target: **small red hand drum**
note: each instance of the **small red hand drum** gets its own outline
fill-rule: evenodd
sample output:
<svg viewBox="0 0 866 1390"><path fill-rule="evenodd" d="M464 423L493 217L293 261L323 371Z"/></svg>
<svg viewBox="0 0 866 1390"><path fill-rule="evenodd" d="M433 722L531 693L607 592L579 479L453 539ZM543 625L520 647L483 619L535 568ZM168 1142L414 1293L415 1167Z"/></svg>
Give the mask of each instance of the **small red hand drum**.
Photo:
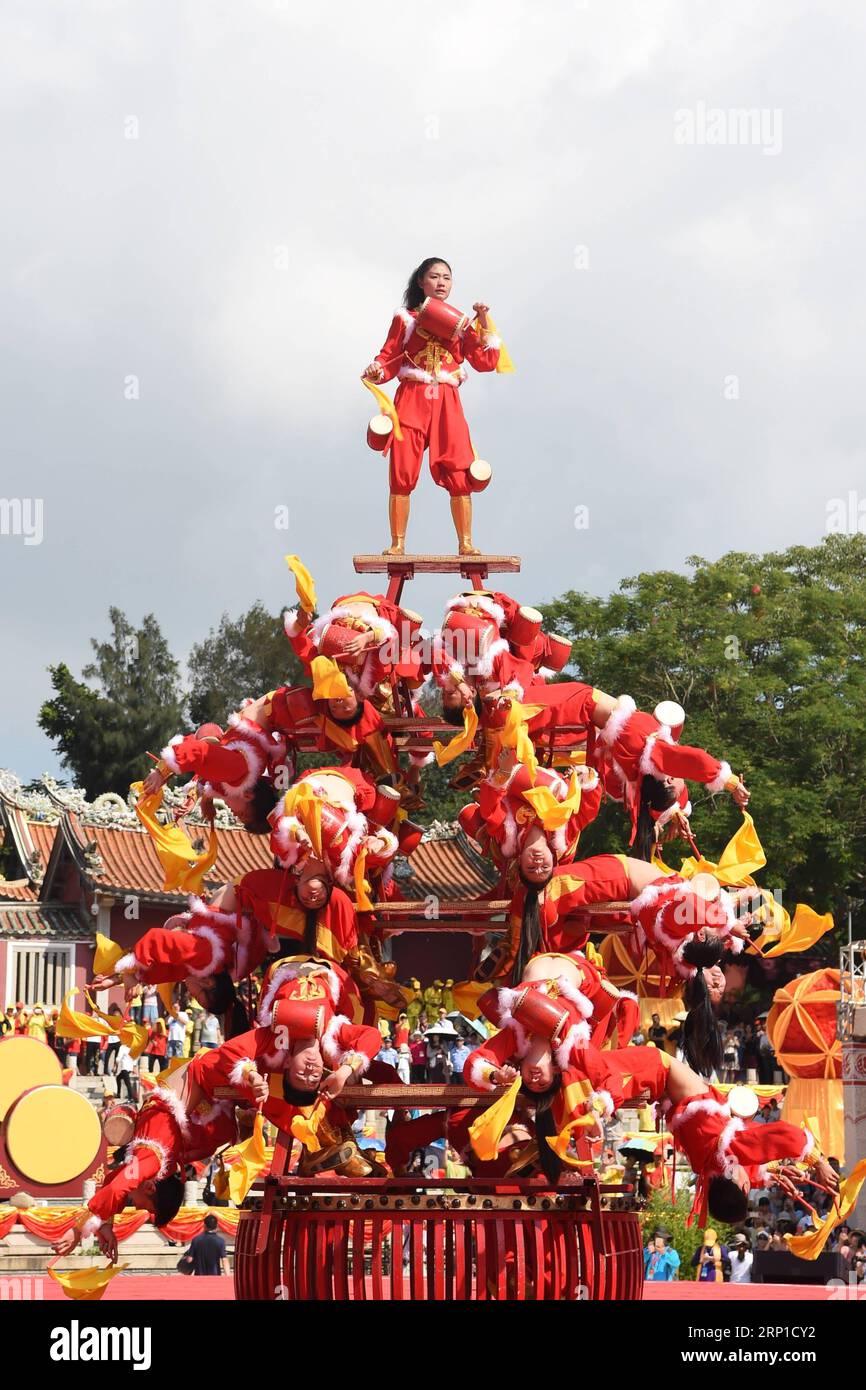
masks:
<svg viewBox="0 0 866 1390"><path fill-rule="evenodd" d="M390 826L394 820L400 805L400 794L396 789L387 785L377 786L375 800L368 813L368 819L372 824L386 828Z"/></svg>
<svg viewBox="0 0 866 1390"><path fill-rule="evenodd" d="M120 1102L110 1105L101 1118L102 1130L107 1143L112 1147L119 1147L130 1142L134 1135L135 1116L137 1112L135 1105Z"/></svg>
<svg viewBox="0 0 866 1390"><path fill-rule="evenodd" d="M338 662L342 659L349 660L354 660L358 657L343 657L343 651L347 644L358 636L359 628L346 625L342 622L336 621L329 624L322 636L320 643L320 653ZM357 654L363 659L364 653Z"/></svg>
<svg viewBox="0 0 866 1390"><path fill-rule="evenodd" d="M424 827L409 820L405 820L400 823L397 833L399 852L403 856L411 855L421 842L424 832Z"/></svg>
<svg viewBox="0 0 866 1390"><path fill-rule="evenodd" d="M445 343L450 343L466 328L470 321L470 316L437 298L429 297L422 302L417 314L416 326L426 335Z"/></svg>
<svg viewBox="0 0 866 1390"><path fill-rule="evenodd" d="M549 648L546 663L549 668L557 672L562 671L567 663L571 654L572 642L560 635L552 634L547 639Z"/></svg>
<svg viewBox="0 0 866 1390"><path fill-rule="evenodd" d="M310 687L296 687L288 689L284 693L283 698L287 714L293 724L298 724L313 719L317 714Z"/></svg>
<svg viewBox="0 0 866 1390"><path fill-rule="evenodd" d="M509 642L515 647L532 647L541 630L542 624L542 615L532 607L521 606L517 611L509 626L508 635Z"/></svg>
<svg viewBox="0 0 866 1390"><path fill-rule="evenodd" d="M654 712L654 716L661 724L669 727L674 741L678 742L682 732L685 718L685 711L677 702L670 700L663 700L656 705Z"/></svg>
<svg viewBox="0 0 866 1390"><path fill-rule="evenodd" d="M486 489L492 479L492 468L490 464L480 459L475 459L468 469L468 485L471 492L480 492Z"/></svg>
<svg viewBox="0 0 866 1390"><path fill-rule="evenodd" d="M383 453L390 445L393 433L393 425L391 419L386 414L377 414L370 419L367 428L367 442L369 447L377 452Z"/></svg>
<svg viewBox="0 0 866 1390"><path fill-rule="evenodd" d="M561 1002L551 998L542 990L526 987L518 995L511 1008L512 1017L531 1033L545 1038L555 1047L561 1043L570 1021L569 1011Z"/></svg>
<svg viewBox="0 0 866 1390"><path fill-rule="evenodd" d="M315 976L305 976L300 982L310 997L304 998L293 996L278 1000L273 1007L270 1027L274 1030L285 1029L291 1041L321 1037L325 1026L325 1007L323 1001L326 995L326 986Z"/></svg>

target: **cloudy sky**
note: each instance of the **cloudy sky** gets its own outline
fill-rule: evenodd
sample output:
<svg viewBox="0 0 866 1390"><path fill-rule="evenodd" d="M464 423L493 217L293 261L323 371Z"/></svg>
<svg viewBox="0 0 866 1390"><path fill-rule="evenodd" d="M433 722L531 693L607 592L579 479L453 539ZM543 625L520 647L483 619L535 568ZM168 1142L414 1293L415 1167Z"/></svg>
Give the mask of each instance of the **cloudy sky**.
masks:
<svg viewBox="0 0 866 1390"><path fill-rule="evenodd" d="M1 534L0 762L28 778L58 765L34 719L49 690L46 665L63 659L78 673L115 603L135 621L153 610L180 659L226 609L236 615L259 597L275 610L292 597L283 552L300 552L326 598L353 586L351 554L385 545L386 469L363 440L370 404L357 375L381 343L410 268L429 253L451 260L456 305L487 299L519 371L469 379L462 396L479 453L494 465L494 483L476 504L478 544L524 556L517 593L531 603L574 586L602 594L639 569L682 566L686 556L818 542L825 530L828 501L866 484L863 454L864 8L855 1L578 0L576 4L473 0L437 9L404 3L303 5L293 0L6 1L0 20L3 200L0 324L3 499L42 499L41 544ZM452 547L447 499L424 473L410 527L412 549ZM415 583L406 599L433 618L453 586L444 578ZM289 533L274 529L275 508L290 508ZM575 529L576 507L589 508L589 527Z"/></svg>

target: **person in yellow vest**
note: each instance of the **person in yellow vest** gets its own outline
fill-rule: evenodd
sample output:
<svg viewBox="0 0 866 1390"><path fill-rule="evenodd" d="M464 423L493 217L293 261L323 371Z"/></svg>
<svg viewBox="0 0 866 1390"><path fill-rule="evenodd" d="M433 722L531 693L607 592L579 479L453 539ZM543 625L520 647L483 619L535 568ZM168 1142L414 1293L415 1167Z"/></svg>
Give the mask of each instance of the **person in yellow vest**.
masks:
<svg viewBox="0 0 866 1390"><path fill-rule="evenodd" d="M37 1004L34 1008L27 1022L27 1035L36 1038L40 1041L45 1042L47 1030L47 1019L42 1004Z"/></svg>

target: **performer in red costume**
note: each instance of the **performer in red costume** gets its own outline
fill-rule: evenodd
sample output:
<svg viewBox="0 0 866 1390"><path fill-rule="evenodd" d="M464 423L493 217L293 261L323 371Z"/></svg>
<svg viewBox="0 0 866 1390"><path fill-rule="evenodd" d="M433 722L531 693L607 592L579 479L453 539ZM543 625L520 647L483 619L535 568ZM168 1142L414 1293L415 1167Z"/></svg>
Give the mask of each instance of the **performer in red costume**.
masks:
<svg viewBox="0 0 866 1390"><path fill-rule="evenodd" d="M336 662L349 684L360 698L370 700L378 709L393 713L393 677L400 678L413 687L421 683L423 672L419 647L423 634L420 615L393 603L384 596L357 592L336 598L331 608L314 620L310 614L300 609L289 610L284 616L284 629L293 649L309 676L313 676L313 662L317 656L325 656Z"/></svg>
<svg viewBox="0 0 866 1390"><path fill-rule="evenodd" d="M557 1176L559 1161L567 1161L568 1138L590 1138L599 1132L600 1122L624 1104L647 1094L653 1102L663 1101L667 1123L699 1179L694 1211L703 1223L707 1206L714 1219L734 1222L745 1217L750 1184L773 1181L768 1164L791 1179L790 1164L804 1163L814 1180L835 1192L839 1180L808 1132L786 1123L750 1124L733 1115L723 1096L689 1067L656 1048L626 1048L603 1052L586 1040L586 1028L581 1032L579 1015L585 1013L586 1001L571 979L550 979L550 957L536 957L528 965L521 990L501 992L492 1009L503 1024L502 1031L475 1051L463 1072L469 1085L482 1092L515 1082L519 1071L510 1063L517 1059L525 1091L537 1097L536 1130L540 1144L538 1158L548 1176ZM557 1163L551 1164L546 1149L553 1150Z"/></svg>
<svg viewBox="0 0 866 1390"><path fill-rule="evenodd" d="M395 819L400 796L390 788L377 788L356 769L345 766L313 769L298 779L272 814L271 849L283 868L299 870L312 858L319 867L317 872L364 897L362 881L367 873L381 875L402 843L382 822Z"/></svg>
<svg viewBox="0 0 866 1390"><path fill-rule="evenodd" d="M739 808L748 805L749 791L727 764L698 748L678 743L685 717L682 707L668 700L659 704L653 716L637 710L630 696L615 699L599 689L576 682L546 683L530 658L518 655L500 631L504 617L502 606L486 607L463 595L466 602L450 609L434 647L433 674L442 691L443 716L456 726L463 722L463 709L474 704L487 737L485 755L488 768L498 752L496 734L506 723L513 702L542 708L526 720L527 734L536 746L545 734L555 742L558 725L585 726L588 762L598 768L606 793L624 803L632 823L631 845L636 841L638 856L650 860L654 842L664 833L687 832L690 806L684 778L705 783L712 792L729 791ZM465 650L465 660L456 659Z"/></svg>
<svg viewBox="0 0 866 1390"><path fill-rule="evenodd" d="M451 267L440 257L428 257L412 272L404 296L404 307L396 312L383 347L363 373L370 380L379 383L400 379L394 403L404 438L391 442L389 476L391 545L384 554L403 555L412 493L417 485L425 448L434 481L450 493L452 517L461 555L479 554L472 542L472 504L468 471L476 456L457 391L466 377L465 361L480 373L494 371L499 363L501 342L488 325L489 306L479 301L472 306L477 318L448 342L422 330L416 322L425 300L447 301L452 289Z"/></svg>
<svg viewBox="0 0 866 1390"><path fill-rule="evenodd" d="M117 1242L112 1229L114 1217L128 1205L151 1212L157 1225L165 1225L175 1217L183 1198L185 1165L210 1158L217 1149L237 1141L236 1104L263 1105L268 1093L267 1081L253 1064L237 1069L237 1039L230 1044L199 1055L175 1071L150 1092L136 1116L134 1137L124 1148L122 1160L78 1215L74 1226L53 1245L58 1254L68 1254L78 1242L94 1235L102 1251L113 1263L117 1258ZM217 1086L236 1086L237 1098L216 1100L214 1094Z"/></svg>
<svg viewBox="0 0 866 1390"><path fill-rule="evenodd" d="M208 733L174 737L162 751L160 761L144 780L142 793L153 796L174 774L193 774L202 785L202 806L209 809L214 796L220 796L248 831L259 834L269 831L268 818L277 796L275 779L280 768L285 769L285 743L281 736L268 732L242 713L230 716L228 729L222 734L214 725L203 726Z"/></svg>
<svg viewBox="0 0 866 1390"><path fill-rule="evenodd" d="M394 775L397 769L396 751L379 712L368 700L360 698L352 688L345 696L319 700L307 686L281 687L245 704L242 711L244 717L253 721L261 728L280 735L289 750L296 744L300 733L315 732L317 750L337 753L337 761L358 766L374 778Z"/></svg>
<svg viewBox="0 0 866 1390"><path fill-rule="evenodd" d="M533 778L529 769L518 762L503 774L490 773L481 781L474 802L462 808L458 816L460 827L486 850L490 850L498 864L505 867L539 837L545 841L556 863L574 858L581 832L597 815L603 793L597 770L575 764L570 778L551 768L538 767Z"/></svg>
<svg viewBox="0 0 866 1390"><path fill-rule="evenodd" d="M136 985L185 981L190 994L211 1012L223 1016L235 1002L234 983L255 971L278 947L277 938L259 920L225 907L225 895L221 892L217 897L219 905L206 903L198 897L190 896L188 911L171 917L162 926L147 930L130 951L116 961L110 974L96 976L92 986L98 990L119 982L124 986L129 998Z"/></svg>

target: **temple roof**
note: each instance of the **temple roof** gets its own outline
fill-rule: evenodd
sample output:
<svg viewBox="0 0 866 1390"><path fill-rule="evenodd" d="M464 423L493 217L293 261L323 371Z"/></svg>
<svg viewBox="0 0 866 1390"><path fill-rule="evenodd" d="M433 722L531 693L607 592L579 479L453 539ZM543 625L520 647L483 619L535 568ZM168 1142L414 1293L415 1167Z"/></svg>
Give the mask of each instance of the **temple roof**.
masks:
<svg viewBox="0 0 866 1390"><path fill-rule="evenodd" d="M71 861L87 891L109 894L133 894L176 909L186 896L163 889L163 870L150 837L139 822L131 806L110 792L89 802L81 791L63 788L47 776L36 790L24 790L12 773L0 773L0 820L15 846L20 867L8 881L0 880L0 910L6 902L48 902L64 894L59 867ZM396 871L402 893L408 897L470 898L484 895L495 881L496 873L457 826L434 824L409 860L397 860ZM219 851L215 865L204 881L207 892L252 870L273 866L267 837L248 834L224 807L220 809L217 820ZM196 811L184 821L193 840L200 830L203 844L208 828ZM167 790L166 805L180 805L182 792Z"/></svg>

